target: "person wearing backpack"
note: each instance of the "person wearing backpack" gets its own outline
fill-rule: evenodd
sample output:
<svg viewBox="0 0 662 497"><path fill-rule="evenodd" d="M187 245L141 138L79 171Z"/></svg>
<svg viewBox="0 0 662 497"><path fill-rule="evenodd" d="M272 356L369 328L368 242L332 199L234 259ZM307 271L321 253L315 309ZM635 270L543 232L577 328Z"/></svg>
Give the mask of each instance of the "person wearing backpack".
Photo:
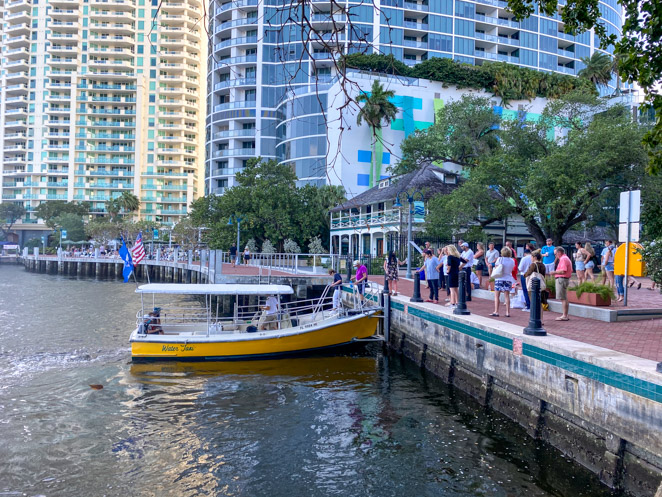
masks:
<svg viewBox="0 0 662 497"><path fill-rule="evenodd" d="M527 290L531 292L533 288L533 280L537 278L540 282L541 302L546 303L548 293L545 280L546 271L546 267L542 260L541 250L537 249L531 253L531 261L532 261L524 275ZM541 322L542 320L542 313L545 307L541 305Z"/></svg>
<svg viewBox="0 0 662 497"><path fill-rule="evenodd" d="M601 254L601 268L605 274L602 282L604 285L606 280L608 285L612 288L616 287L615 286L614 269L614 260L616 249L611 240L605 240L605 247Z"/></svg>

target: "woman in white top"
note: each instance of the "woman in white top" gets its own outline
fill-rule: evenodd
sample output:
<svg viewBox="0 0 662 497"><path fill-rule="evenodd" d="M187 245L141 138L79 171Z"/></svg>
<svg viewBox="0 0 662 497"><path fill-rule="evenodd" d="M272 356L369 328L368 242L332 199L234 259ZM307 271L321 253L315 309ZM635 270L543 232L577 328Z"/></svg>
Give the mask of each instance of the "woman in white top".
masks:
<svg viewBox="0 0 662 497"><path fill-rule="evenodd" d="M489 250L485 254L485 261L487 265L488 272L488 276L490 276L496 264L496 262L499 256L499 252L494 248L494 242L489 242L488 246ZM489 284L489 289L494 291L494 283L490 281Z"/></svg>
<svg viewBox="0 0 662 497"><path fill-rule="evenodd" d="M512 275L515 265L512 252L509 247L503 247L501 250L501 256L496 261L495 268L503 265L503 270L501 275L494 280L495 288L494 311L490 316L499 317L500 298L500 294L504 293L506 309L505 317L510 317L510 292L515 281Z"/></svg>

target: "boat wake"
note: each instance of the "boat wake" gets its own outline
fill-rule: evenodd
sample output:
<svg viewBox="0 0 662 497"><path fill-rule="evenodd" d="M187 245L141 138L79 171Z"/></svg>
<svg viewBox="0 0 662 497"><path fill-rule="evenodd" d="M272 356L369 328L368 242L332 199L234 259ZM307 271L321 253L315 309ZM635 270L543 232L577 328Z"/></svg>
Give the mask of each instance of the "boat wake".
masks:
<svg viewBox="0 0 662 497"><path fill-rule="evenodd" d="M97 365L116 362L125 359L130 356L130 348L109 350L100 350L76 349L71 351L34 353L29 355L21 356L14 353L0 352L0 369L4 378L9 380L14 379L24 381L37 375L49 372L64 371L71 369L93 364Z"/></svg>

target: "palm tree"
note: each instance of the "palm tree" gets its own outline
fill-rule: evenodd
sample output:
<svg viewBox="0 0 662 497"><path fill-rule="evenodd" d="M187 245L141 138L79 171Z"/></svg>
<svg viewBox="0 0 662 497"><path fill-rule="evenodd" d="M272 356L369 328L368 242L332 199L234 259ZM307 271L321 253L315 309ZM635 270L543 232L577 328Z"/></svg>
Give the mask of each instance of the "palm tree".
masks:
<svg viewBox="0 0 662 497"><path fill-rule="evenodd" d="M140 205L140 201L138 197L134 194L125 190L117 199L119 207L126 213L131 212L138 210Z"/></svg>
<svg viewBox="0 0 662 497"><path fill-rule="evenodd" d="M614 69L614 62L610 55L596 51L590 58L586 57L580 58L585 65L583 69L579 71L578 76L588 79L597 86L607 86L611 80Z"/></svg>
<svg viewBox="0 0 662 497"><path fill-rule="evenodd" d="M379 176L381 171L381 158L376 158L376 149L377 141L382 142L382 123L390 124L397 114L397 107L389 100L395 96L395 92L390 90L385 90L378 80L374 80L370 93L362 92L357 98L357 102L365 104L360 110L357 117L357 124L360 126L364 121L370 126L373 137L372 144L371 164L369 186L373 188L375 180L375 176Z"/></svg>

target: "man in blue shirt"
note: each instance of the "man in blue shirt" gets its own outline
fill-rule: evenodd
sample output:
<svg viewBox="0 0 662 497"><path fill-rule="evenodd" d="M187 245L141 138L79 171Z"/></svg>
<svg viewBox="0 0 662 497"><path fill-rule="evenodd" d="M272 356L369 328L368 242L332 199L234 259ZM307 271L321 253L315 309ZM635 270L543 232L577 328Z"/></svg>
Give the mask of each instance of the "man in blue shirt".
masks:
<svg viewBox="0 0 662 497"><path fill-rule="evenodd" d="M554 246L551 238L546 239L546 246L541 248L541 254L543 257L543 261L542 261L545 266L547 274L554 270L555 254L555 246Z"/></svg>

